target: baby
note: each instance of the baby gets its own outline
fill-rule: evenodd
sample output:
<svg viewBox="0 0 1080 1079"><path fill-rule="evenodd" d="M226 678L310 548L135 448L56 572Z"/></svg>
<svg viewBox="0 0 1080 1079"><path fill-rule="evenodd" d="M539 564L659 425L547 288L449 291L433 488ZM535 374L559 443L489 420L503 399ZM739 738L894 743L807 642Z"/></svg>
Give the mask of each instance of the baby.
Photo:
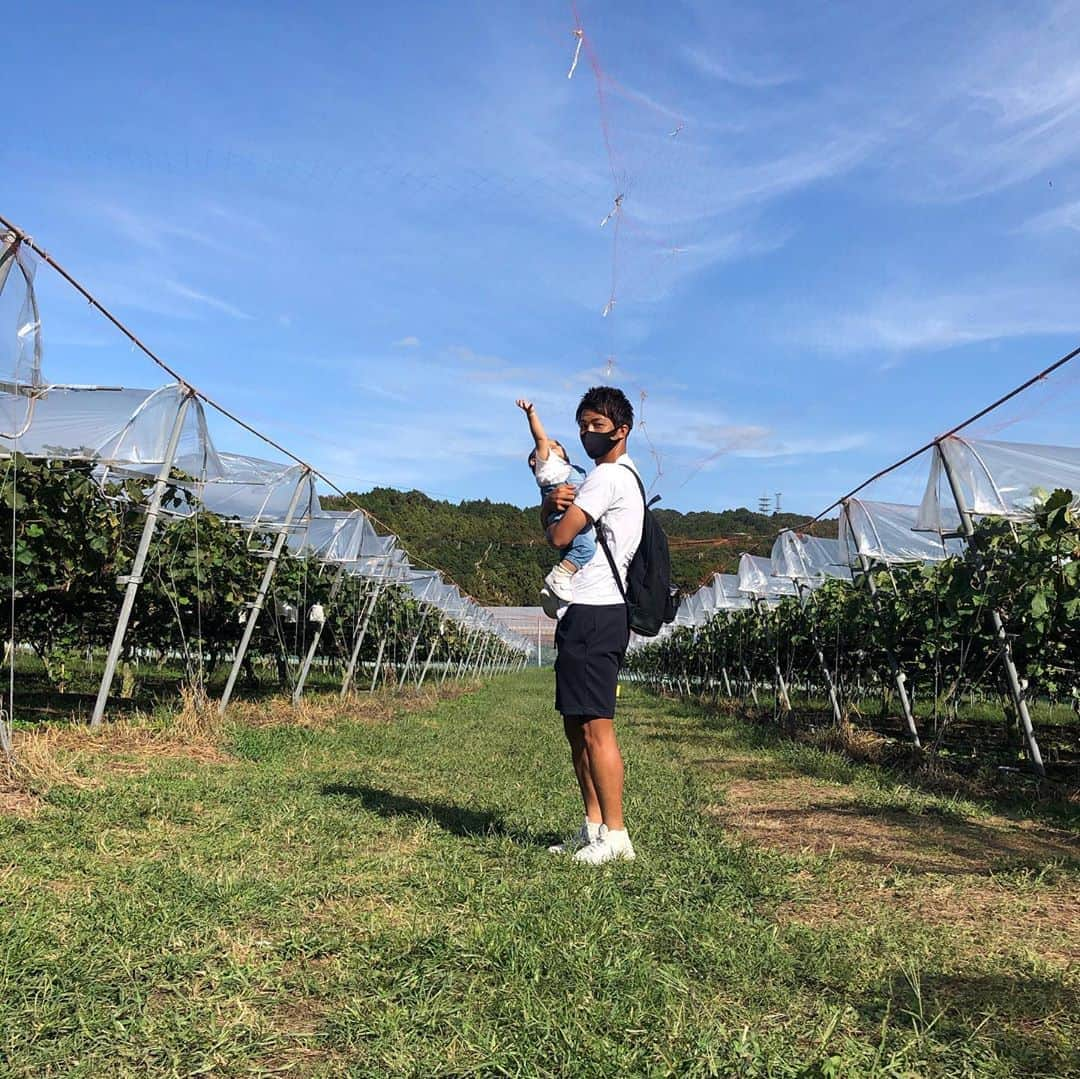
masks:
<svg viewBox="0 0 1080 1079"><path fill-rule="evenodd" d="M584 470L570 463L564 447L556 440L549 439L532 403L519 398L516 403L526 414L536 447L529 453L528 462L544 497L556 487L568 483L579 485L585 476ZM581 531L566 548L561 551L562 559L545 578L545 586L541 591L541 598L547 611L552 596L563 604L569 603L572 597L571 584L574 574L591 560L596 550L594 527L590 526ZM561 515L551 517L551 522L559 520Z"/></svg>

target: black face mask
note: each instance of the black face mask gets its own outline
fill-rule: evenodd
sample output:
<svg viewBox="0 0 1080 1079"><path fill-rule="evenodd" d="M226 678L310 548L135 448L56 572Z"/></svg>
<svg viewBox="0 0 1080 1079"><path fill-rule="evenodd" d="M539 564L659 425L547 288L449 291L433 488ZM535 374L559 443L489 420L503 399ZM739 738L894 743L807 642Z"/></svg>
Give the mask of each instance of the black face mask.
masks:
<svg viewBox="0 0 1080 1079"><path fill-rule="evenodd" d="M585 453L591 460L597 460L605 456L617 442L618 438L612 438L612 432L591 432L587 431L580 435L582 445Z"/></svg>

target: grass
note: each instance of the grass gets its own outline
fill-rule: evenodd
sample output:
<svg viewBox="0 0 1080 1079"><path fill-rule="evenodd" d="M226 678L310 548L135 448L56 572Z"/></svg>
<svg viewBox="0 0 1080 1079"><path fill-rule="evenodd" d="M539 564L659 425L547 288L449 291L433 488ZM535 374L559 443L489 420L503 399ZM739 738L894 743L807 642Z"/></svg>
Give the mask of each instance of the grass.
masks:
<svg viewBox="0 0 1080 1079"><path fill-rule="evenodd" d="M914 788L888 773L810 748L795 750L757 728L687 705L626 692L620 726L627 762L628 812L639 860L593 870L548 855L545 844L578 823L573 783L551 701L550 671L528 671L452 699L339 714L330 705L295 722L289 709L262 707L214 733L215 753L149 752L135 739L87 752L73 744L55 749L78 757L68 781L60 760L34 814L0 816L0 1072L12 1076L278 1075L371 1076L1080 1076L1074 909L1080 871L1068 852L1075 835L1006 817L989 807ZM831 819L863 822L848 857L818 832ZM780 843L761 822L790 811ZM859 860L889 835L888 858Z"/></svg>

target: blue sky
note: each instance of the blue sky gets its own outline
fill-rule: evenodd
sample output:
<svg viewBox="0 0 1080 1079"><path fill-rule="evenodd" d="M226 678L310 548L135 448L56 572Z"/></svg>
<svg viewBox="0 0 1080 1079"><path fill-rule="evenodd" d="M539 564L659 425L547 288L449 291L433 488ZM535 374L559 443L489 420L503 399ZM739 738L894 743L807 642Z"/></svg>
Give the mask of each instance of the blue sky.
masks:
<svg viewBox="0 0 1080 1079"><path fill-rule="evenodd" d="M609 377L641 405L662 469L654 487L676 509L724 509L782 490L785 509L813 513L878 468L951 425L1072 347L1080 337L1080 65L1080 4L743 4L580 0L581 22L603 73L599 86L587 53L568 80L574 45L571 4L456 1L452 4L38 4L20 15L19 46L7 57L15 125L4 145L3 213L25 228L192 381L349 488L418 487L440 497L535 500L524 458L530 440L513 398L532 396L554 434L573 439L572 413L581 390ZM38 272L49 379L56 381L155 386L158 374L44 267ZM1075 444L1075 384L1065 379L986 430L998 437ZM612 232L620 224L614 308L601 317L612 290ZM630 445L651 478L656 464L637 431ZM219 445L251 452L251 441L219 427ZM600 227L617 192L624 195L621 220Z"/></svg>

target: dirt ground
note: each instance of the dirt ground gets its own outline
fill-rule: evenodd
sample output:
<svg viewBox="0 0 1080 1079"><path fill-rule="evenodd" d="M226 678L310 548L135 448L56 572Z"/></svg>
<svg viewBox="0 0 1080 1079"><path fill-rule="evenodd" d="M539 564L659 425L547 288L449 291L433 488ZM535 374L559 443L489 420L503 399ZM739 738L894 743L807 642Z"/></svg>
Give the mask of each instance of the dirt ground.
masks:
<svg viewBox="0 0 1080 1079"><path fill-rule="evenodd" d="M841 924L900 914L926 924L957 930L959 940L981 949L1023 948L1065 965L1080 964L1080 892L1074 874L1080 863L1080 843L1074 834L1030 821L997 815L972 817L879 805L856 788L806 777L775 762L750 757L730 759L714 767L723 777L723 800L710 811L744 840L792 855L825 856L827 868L823 874L807 868L796 875L801 895L780 905L777 914L781 921Z"/></svg>

